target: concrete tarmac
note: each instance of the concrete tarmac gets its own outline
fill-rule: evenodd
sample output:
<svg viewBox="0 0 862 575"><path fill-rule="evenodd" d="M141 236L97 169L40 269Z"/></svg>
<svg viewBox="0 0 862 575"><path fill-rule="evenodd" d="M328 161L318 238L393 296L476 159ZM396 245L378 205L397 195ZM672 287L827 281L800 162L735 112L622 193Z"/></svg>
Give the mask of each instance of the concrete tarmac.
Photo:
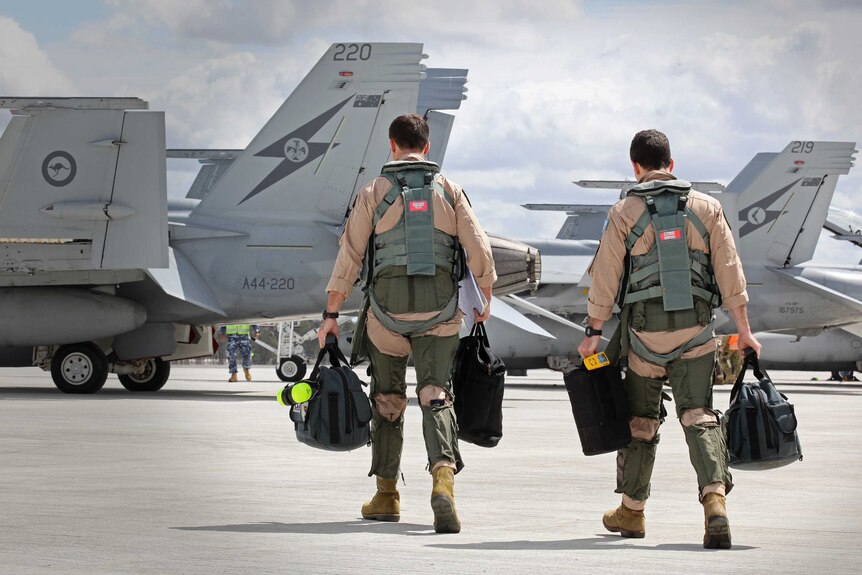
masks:
<svg viewBox="0 0 862 575"><path fill-rule="evenodd" d="M436 535L433 531L420 411L413 396L407 412L401 523L364 522L358 510L374 491L374 480L368 477L370 448L340 454L319 451L297 443L287 411L273 399L280 386L272 367L254 367L254 381L228 384L225 368L175 367L166 388L156 394L131 394L112 375L102 392L89 396L65 396L55 389L48 374L36 369L0 369L0 574L323 574L674 573L858 573L862 564L862 452L857 445L862 384L809 381L811 373L776 372L771 375L796 408L805 460L774 471L734 471L735 488L728 500L733 539L732 550L702 549L703 517L682 431L673 418L664 424L647 512L646 539L623 539L602 529L601 515L617 505L614 455L584 457L560 375L546 370L507 379L503 441L492 450L461 443L467 467L456 477L456 501L464 528L459 535ZM716 408L727 408L729 387L716 388Z"/></svg>

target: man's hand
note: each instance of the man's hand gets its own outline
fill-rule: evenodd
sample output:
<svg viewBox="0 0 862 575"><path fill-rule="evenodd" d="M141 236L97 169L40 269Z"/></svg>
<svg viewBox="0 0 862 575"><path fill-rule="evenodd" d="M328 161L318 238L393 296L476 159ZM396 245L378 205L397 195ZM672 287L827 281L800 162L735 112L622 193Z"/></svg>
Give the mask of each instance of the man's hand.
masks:
<svg viewBox="0 0 862 575"><path fill-rule="evenodd" d="M318 339L320 348L324 348L327 335L332 334L338 337L338 324L337 319L331 318L327 318L318 330Z"/></svg>
<svg viewBox="0 0 862 575"><path fill-rule="evenodd" d="M489 319L491 314L490 307L492 299L492 286L480 288L486 302L484 309L481 311L474 308L473 310L475 323L480 323Z"/></svg>
<svg viewBox="0 0 862 575"><path fill-rule="evenodd" d="M585 335L578 347L578 352L583 360L584 359L595 354L598 350L601 339L601 335L596 335L589 337ZM601 330L603 325L604 321L589 316L586 321L591 328L595 330Z"/></svg>
<svg viewBox="0 0 862 575"><path fill-rule="evenodd" d="M745 348L752 348L758 357L760 356L762 346L750 331L746 333L740 333L738 339L738 345L739 353L744 354Z"/></svg>
<svg viewBox="0 0 862 575"><path fill-rule="evenodd" d="M591 337L584 337L578 347L578 352L583 360L584 359L596 353L601 339L601 336L596 335Z"/></svg>

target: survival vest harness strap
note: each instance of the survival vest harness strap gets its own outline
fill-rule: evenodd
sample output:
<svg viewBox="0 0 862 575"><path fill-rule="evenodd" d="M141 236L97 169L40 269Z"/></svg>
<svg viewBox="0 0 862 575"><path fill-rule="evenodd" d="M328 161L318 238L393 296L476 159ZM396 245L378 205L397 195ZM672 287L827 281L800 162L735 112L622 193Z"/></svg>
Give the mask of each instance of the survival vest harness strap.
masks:
<svg viewBox="0 0 862 575"><path fill-rule="evenodd" d="M439 195L455 210L454 199L444 191L437 165L429 162L393 162L385 166L381 174L392 182L392 187L375 210L372 225L374 229L398 196L402 196L404 210L398 223L394 228L378 235L372 233L366 257L366 285L369 307L383 326L391 331L407 336L426 332L436 324L450 320L458 311L458 290L456 289L444 308L427 320L399 320L391 317L381 306L374 295L373 281L383 269L393 266L406 267L407 276L421 276L432 277L442 270L448 271L456 282L463 264L460 244L456 238L434 228L433 211L434 195ZM422 187L410 187L404 171L422 171Z"/></svg>

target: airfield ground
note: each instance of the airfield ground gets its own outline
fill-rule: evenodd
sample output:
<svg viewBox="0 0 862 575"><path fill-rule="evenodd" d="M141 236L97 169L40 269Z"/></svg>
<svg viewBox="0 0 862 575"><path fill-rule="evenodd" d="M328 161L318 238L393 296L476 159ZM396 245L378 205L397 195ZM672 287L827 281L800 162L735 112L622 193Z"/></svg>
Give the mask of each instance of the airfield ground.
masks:
<svg viewBox="0 0 862 575"><path fill-rule="evenodd" d="M0 369L0 572L12 574L331 574L628 573L858 573L862 564L862 450L858 446L862 384L810 381L811 373L774 372L772 377L796 407L805 460L777 470L734 473L736 487L728 499L734 546L728 551L702 550L702 515L681 429L673 419L664 424L647 515L647 537L637 541L604 532L600 516L619 502L614 490L614 455L584 457L559 373L541 371L507 379L503 441L493 450L462 444L467 467L456 479L456 499L464 530L458 535L434 535L418 406L412 398L407 414L401 523L363 522L358 507L373 493L368 447L348 453L325 453L297 443L286 411L273 400L281 385L271 367L255 367L253 382L228 384L224 368L176 367L165 389L155 394L129 394L112 375L100 394L74 397L58 393L47 374L37 369ZM716 407L727 408L729 387L716 391Z"/></svg>

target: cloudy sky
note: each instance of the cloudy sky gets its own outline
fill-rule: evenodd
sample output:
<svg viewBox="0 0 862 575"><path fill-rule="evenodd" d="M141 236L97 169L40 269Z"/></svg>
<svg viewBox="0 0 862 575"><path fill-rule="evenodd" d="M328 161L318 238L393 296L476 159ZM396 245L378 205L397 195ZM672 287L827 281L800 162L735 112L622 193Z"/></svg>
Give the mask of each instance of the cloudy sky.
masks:
<svg viewBox="0 0 862 575"><path fill-rule="evenodd" d="M675 1L437 1L421 4L379 0L74 0L0 0L0 93L7 95L139 96L166 113L168 147L244 147L332 42L404 41L424 43L428 67L469 67L469 97L458 112L446 160L446 172L467 189L487 230L510 235L553 238L564 215L526 212L519 204L527 202L611 203L615 192L581 190L570 182L577 179L631 177L626 153L633 132L653 126L669 134L679 177L728 183L758 151L780 151L792 140L862 141L862 39L862 4L851 0ZM833 206L856 209L862 182L862 166L840 179ZM196 165L170 161L169 193L181 196L194 176ZM822 241L817 258L856 263L857 250L835 250L835 240Z"/></svg>

